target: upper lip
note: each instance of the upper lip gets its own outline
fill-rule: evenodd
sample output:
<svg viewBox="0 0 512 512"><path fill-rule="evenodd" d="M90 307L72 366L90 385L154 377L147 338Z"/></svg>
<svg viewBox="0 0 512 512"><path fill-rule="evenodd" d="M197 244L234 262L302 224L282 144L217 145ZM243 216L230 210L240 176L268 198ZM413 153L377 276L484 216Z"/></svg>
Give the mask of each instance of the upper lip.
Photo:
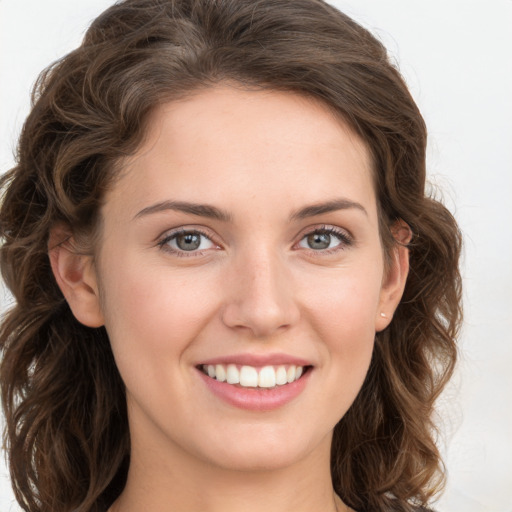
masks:
<svg viewBox="0 0 512 512"><path fill-rule="evenodd" d="M259 367L266 366L288 365L303 366L311 366L311 362L301 358L287 354L282 353L266 354L251 354L245 353L243 354L234 354L216 357L201 361L199 365L233 364Z"/></svg>

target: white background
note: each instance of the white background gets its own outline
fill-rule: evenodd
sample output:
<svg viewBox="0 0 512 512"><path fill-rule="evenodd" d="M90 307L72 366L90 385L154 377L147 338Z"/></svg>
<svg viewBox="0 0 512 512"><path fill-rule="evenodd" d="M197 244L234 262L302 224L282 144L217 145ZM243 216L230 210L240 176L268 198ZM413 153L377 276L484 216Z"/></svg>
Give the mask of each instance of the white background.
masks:
<svg viewBox="0 0 512 512"><path fill-rule="evenodd" d="M401 69L425 117L430 131L429 162L430 181L442 189L446 204L456 214L465 236L465 255L463 264L466 321L460 345L462 356L457 375L440 404L443 434L442 444L448 468L449 482L445 493L436 506L439 512L512 512L512 131L512 0L338 0L333 3L367 27L383 40ZM0 0L0 172L10 168L17 135L29 108L29 90L39 72L48 64L79 44L88 23L113 1L105 0ZM16 511L5 468L0 461L0 512ZM5 291L2 295L2 309L8 300Z"/></svg>

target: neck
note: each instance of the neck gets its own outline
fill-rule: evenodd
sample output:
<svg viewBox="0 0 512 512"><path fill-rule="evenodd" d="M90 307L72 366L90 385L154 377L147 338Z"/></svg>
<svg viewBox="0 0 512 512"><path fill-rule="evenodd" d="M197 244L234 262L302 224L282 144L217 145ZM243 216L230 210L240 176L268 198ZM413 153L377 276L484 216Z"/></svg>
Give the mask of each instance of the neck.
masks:
<svg viewBox="0 0 512 512"><path fill-rule="evenodd" d="M299 461L284 467L254 470L238 470L222 467L185 455L179 447L173 446L164 451L153 446L139 447L132 437L132 450L130 467L126 487L109 512L139 512L146 509L155 512L233 512L243 510L247 512L315 512L319 510L326 512L344 512L351 510L335 495L331 482L329 461L331 438L330 434L322 443Z"/></svg>
<svg viewBox="0 0 512 512"><path fill-rule="evenodd" d="M282 478L274 478L276 474L268 474L263 477L256 475L247 475L248 478L243 478L239 475L234 475L229 484L217 478L207 481L182 484L183 480L161 483L153 481L150 486L144 486L144 482L138 482L137 487L129 484L109 512L139 512L144 509L154 512L238 512L242 510L246 512L316 512L320 509L324 512L346 512L350 510L334 492L330 486L326 486L324 491L320 492L320 486L316 489L307 482L297 482Z"/></svg>

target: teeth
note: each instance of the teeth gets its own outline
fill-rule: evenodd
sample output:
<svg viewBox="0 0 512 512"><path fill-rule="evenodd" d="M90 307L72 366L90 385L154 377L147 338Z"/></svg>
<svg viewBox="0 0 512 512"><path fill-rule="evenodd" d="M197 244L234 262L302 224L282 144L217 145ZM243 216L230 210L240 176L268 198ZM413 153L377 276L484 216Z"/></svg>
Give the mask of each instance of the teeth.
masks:
<svg viewBox="0 0 512 512"><path fill-rule="evenodd" d="M287 372L285 367L283 366L279 366L276 372L276 384L279 385L283 385L287 383Z"/></svg>
<svg viewBox="0 0 512 512"><path fill-rule="evenodd" d="M236 384L240 383L240 374L235 364L231 364L227 366L226 375L226 381L230 384Z"/></svg>
<svg viewBox="0 0 512 512"><path fill-rule="evenodd" d="M226 372L224 366L219 364L215 366L215 373L214 378L215 376L218 381L222 382L226 381Z"/></svg>
<svg viewBox="0 0 512 512"><path fill-rule="evenodd" d="M276 386L276 372L272 366L265 366L259 371L258 386L261 387L268 388Z"/></svg>
<svg viewBox="0 0 512 512"><path fill-rule="evenodd" d="M230 384L238 384L243 387L250 387L271 388L291 383L299 379L303 373L304 368L301 366L290 365L269 366L258 368L246 365L239 367L234 364L223 365L218 363L217 365L203 365L202 369L205 374L221 382L226 382Z"/></svg>
<svg viewBox="0 0 512 512"><path fill-rule="evenodd" d="M258 387L258 374L257 370L253 367L249 366L242 366L240 373L240 385L244 387Z"/></svg>

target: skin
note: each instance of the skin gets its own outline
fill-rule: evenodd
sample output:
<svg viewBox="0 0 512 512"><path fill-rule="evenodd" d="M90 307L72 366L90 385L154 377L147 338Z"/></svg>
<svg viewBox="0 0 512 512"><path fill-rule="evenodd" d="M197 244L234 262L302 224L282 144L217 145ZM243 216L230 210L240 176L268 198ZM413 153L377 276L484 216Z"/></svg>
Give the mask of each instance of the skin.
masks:
<svg viewBox="0 0 512 512"><path fill-rule="evenodd" d="M202 91L183 101L166 104L153 114L145 142L135 155L122 162L123 173L104 200L101 240L95 258L81 256L62 244L49 252L55 276L78 321L90 326L106 326L120 373L126 385L132 456L127 486L111 510L117 512L154 511L329 511L349 509L333 493L329 465L332 430L353 402L366 376L376 333L387 326L402 294L408 269L407 249L398 245L393 251L391 269L385 273L369 152L357 135L318 102L291 93L249 91L226 84ZM290 402L272 411L248 411L229 404L210 393L196 367L201 361L230 354L265 354L282 353L306 359L312 366L305 389ZM162 207L168 201L207 204L224 211L226 220ZM181 252L173 235L175 229L201 230L201 247L198 251ZM329 249L311 248L308 235L315 232L330 236ZM314 215L303 208L338 201L335 209Z"/></svg>

